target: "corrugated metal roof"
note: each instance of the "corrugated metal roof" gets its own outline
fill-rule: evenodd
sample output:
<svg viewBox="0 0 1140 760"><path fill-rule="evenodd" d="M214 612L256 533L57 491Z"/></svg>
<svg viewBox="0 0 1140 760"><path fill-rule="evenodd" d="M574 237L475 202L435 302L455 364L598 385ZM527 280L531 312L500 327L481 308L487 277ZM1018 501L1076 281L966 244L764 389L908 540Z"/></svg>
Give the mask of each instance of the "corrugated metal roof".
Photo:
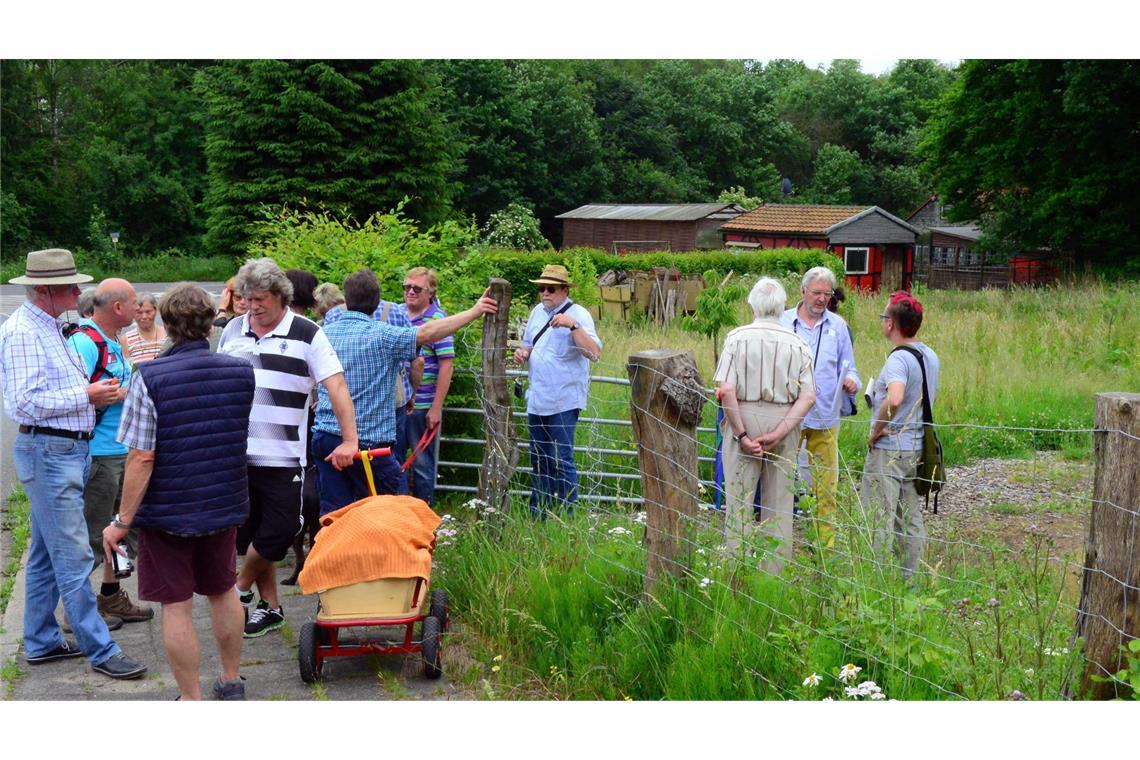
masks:
<svg viewBox="0 0 1140 760"><path fill-rule="evenodd" d="M730 218L726 216L718 216L723 212L730 215L744 212L744 208L734 204L708 203L693 204L588 204L555 217L559 219L639 220L660 221L695 221L715 215L719 215L712 218Z"/></svg>
<svg viewBox="0 0 1140 760"><path fill-rule="evenodd" d="M928 229L932 232L935 232L972 241L980 239L983 233L981 229L975 226L949 226L945 227L932 227Z"/></svg>
<svg viewBox="0 0 1140 760"><path fill-rule="evenodd" d="M824 235L829 228L873 207L859 206L767 204L752 210L723 225L720 229L735 231L776 232Z"/></svg>

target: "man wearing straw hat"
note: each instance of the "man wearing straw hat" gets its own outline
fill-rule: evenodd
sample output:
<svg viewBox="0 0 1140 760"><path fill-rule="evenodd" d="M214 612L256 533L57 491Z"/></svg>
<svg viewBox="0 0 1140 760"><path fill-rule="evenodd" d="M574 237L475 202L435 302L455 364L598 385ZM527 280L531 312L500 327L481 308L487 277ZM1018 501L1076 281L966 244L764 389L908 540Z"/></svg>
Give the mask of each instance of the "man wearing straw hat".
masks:
<svg viewBox="0 0 1140 760"><path fill-rule="evenodd" d="M589 363L598 360L602 344L589 311L569 298L570 281L566 267L549 263L538 279L529 280L539 286L540 303L531 311L522 340L523 346L515 351L514 358L517 363L529 362L529 388L526 394L530 443L530 456L533 473L530 509L535 516L545 516L546 509L555 504L566 504L569 511L578 499L578 479L573 454L575 431L580 410L586 409L589 383Z"/></svg>
<svg viewBox="0 0 1140 760"><path fill-rule="evenodd" d="M65 341L59 316L75 308L81 291L78 285L94 278L77 272L71 252L59 248L28 253L25 275L9 282L26 286L27 301L0 327L0 381L7 413L20 426L14 445L15 470L29 497L31 532L25 583L24 644L29 665L85 656L96 671L117 679L140 678L148 669L120 651L98 611L96 597L87 580L94 561L84 516L84 486L90 465L89 444L95 424L95 408L119 402L123 396L116 377L90 382L81 357ZM77 640L63 638L54 610L60 598Z"/></svg>

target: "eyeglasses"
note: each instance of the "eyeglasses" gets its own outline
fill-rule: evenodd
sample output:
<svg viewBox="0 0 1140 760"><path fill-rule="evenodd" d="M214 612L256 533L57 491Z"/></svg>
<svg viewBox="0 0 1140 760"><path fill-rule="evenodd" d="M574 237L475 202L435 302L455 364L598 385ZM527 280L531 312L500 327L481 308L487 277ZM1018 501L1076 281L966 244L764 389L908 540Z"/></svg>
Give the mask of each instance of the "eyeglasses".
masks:
<svg viewBox="0 0 1140 760"><path fill-rule="evenodd" d="M887 314L880 314L879 317L880 320L884 320L892 318Z"/></svg>
<svg viewBox="0 0 1140 760"><path fill-rule="evenodd" d="M811 290L807 293L812 297L818 298L821 297L825 297L830 298L834 295L834 291L830 290L822 291L815 290Z"/></svg>
<svg viewBox="0 0 1140 760"><path fill-rule="evenodd" d="M539 285L539 291L543 293L554 293L558 292L561 288L561 286L551 285Z"/></svg>
<svg viewBox="0 0 1140 760"><path fill-rule="evenodd" d="M424 291L425 287L409 284L404 284L403 288L404 292L411 292L416 295L420 294Z"/></svg>

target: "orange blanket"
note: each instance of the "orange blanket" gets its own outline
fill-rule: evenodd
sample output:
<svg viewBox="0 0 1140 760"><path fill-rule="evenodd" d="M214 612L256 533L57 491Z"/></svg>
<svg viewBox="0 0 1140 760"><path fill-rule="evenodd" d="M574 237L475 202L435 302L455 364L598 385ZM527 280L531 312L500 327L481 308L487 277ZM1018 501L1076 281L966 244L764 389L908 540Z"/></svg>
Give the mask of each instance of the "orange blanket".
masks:
<svg viewBox="0 0 1140 760"><path fill-rule="evenodd" d="M309 594L356 583L387 578L431 578L431 549L435 532L441 521L424 501L410 496L377 496L363 499L321 517L322 526L298 580L302 593Z"/></svg>

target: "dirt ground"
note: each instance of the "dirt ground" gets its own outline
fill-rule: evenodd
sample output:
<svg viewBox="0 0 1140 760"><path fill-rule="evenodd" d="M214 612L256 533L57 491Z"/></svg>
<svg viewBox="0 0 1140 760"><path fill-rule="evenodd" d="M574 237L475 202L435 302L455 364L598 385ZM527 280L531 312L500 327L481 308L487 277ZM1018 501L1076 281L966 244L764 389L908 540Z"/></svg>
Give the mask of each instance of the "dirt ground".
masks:
<svg viewBox="0 0 1140 760"><path fill-rule="evenodd" d="M1013 551L1021 548L1028 530L1050 536L1055 543L1054 554L1081 562L1087 537L1088 519L1091 508L1093 461L1069 461L1061 458L1057 452L1038 452L1033 460L982 459L968 465L948 469L948 484L939 498L938 514L927 514L927 531L932 540L954 536L957 540L978 541L996 536Z"/></svg>

